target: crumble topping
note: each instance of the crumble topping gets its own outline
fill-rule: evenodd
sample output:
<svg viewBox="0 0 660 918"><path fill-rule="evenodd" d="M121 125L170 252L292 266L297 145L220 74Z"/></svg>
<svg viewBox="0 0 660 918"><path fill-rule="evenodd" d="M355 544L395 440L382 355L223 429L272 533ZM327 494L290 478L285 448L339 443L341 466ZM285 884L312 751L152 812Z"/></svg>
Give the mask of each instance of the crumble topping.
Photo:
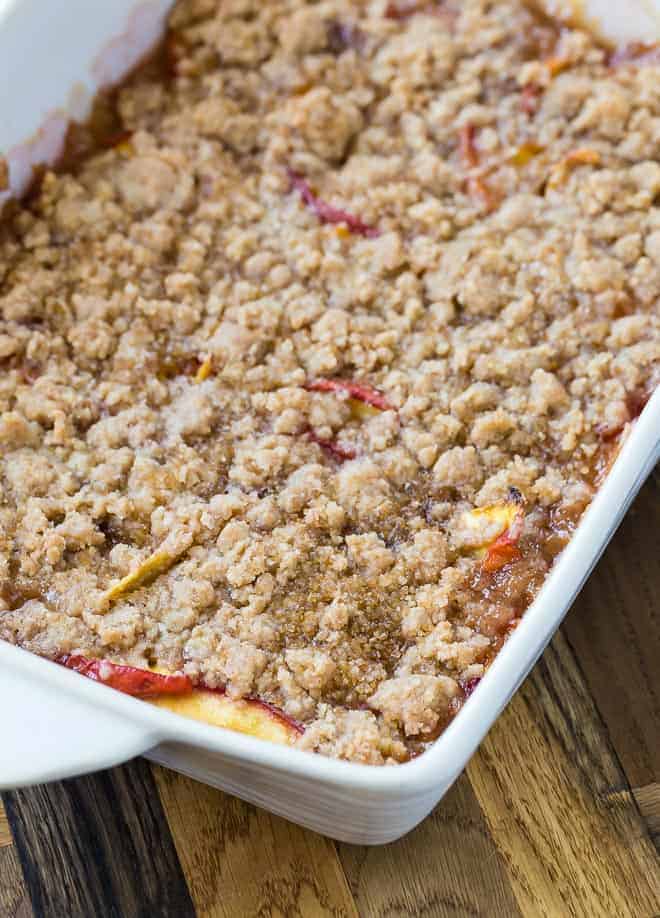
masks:
<svg viewBox="0 0 660 918"><path fill-rule="evenodd" d="M533 598L593 494L610 456L658 380L660 269L660 64L653 54L610 55L583 31L553 29L516 0L412 3L380 0L225 0L179 0L162 55L119 90L111 139L61 174L47 172L28 202L13 209L0 230L0 637L52 658L73 654L184 674L232 697L259 697L306 726L300 747L371 764L399 762L424 749L455 714Z"/></svg>

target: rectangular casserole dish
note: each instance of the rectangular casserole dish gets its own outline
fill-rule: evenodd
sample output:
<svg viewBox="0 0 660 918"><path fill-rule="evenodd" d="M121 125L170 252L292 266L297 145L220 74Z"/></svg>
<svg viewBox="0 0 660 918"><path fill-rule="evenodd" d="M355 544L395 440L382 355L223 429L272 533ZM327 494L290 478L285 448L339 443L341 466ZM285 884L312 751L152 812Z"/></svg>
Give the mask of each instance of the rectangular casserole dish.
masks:
<svg viewBox="0 0 660 918"><path fill-rule="evenodd" d="M536 599L462 712L427 753L402 766L377 768L333 760L183 719L108 689L17 648L0 643L0 688L10 700L0 716L4 740L0 755L0 788L7 789L67 777L120 763L139 753L306 826L346 842L380 844L400 837L426 816L449 788L551 638L645 478L660 457L660 392L656 392L635 424L613 468ZM53 159L59 151L69 117L84 117L94 91L116 80L152 45L160 31L169 3L163 0L103 2L90 17L84 1L49 3L47 12L34 0L0 0L0 59L5 70L0 149L8 153L11 189L16 194L25 188L32 163Z"/></svg>

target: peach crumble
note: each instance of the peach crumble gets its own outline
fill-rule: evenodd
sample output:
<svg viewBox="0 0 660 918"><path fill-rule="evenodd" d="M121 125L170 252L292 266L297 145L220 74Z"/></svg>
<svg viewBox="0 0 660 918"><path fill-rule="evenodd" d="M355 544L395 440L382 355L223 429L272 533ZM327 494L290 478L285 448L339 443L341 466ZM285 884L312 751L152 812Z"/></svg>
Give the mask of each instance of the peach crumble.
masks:
<svg viewBox="0 0 660 918"><path fill-rule="evenodd" d="M321 753L371 764L401 762L423 750L454 716L534 597L587 505L618 443L657 382L660 351L660 60L649 50L610 53L581 30L555 29L518 0L423 2L368 0L183 0L174 7L163 53L118 89L102 145L78 131L80 154L61 173L46 172L27 202L13 207L0 231L0 463L0 637L119 688L230 727L271 714L269 735Z"/></svg>

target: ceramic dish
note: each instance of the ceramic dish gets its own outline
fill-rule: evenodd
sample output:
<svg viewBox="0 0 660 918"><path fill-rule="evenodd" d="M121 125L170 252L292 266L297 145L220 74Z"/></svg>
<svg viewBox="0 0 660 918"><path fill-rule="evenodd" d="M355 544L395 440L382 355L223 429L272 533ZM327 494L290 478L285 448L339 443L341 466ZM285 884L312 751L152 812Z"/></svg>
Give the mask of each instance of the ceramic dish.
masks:
<svg viewBox="0 0 660 918"><path fill-rule="evenodd" d="M7 789L79 774L116 764L141 754L325 834L350 842L376 844L399 838L426 816L449 788L551 638L645 478L660 457L660 392L656 392L635 424L613 468L532 606L461 712L427 753L401 766L377 768L338 761L184 719L79 677L74 673L15 647L0 643L0 690L10 702L3 706L0 723L4 739L0 753L0 788ZM36 0L0 1L0 58L5 68L4 87L22 87L3 101L3 122L0 128L0 150L8 152L11 191L18 193L25 187L32 163L52 159L59 150L69 116L83 117L95 90L116 80L153 42L159 32L168 3L161 0L137 4L128 0L101 4L91 16L84 2L50 2L46 14Z"/></svg>

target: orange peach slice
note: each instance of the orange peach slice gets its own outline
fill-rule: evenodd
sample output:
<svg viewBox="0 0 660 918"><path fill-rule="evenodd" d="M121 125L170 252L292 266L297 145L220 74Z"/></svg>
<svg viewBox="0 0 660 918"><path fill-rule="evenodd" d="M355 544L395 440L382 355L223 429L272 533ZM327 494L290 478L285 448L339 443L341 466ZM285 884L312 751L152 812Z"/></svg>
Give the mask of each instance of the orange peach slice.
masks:
<svg viewBox="0 0 660 918"><path fill-rule="evenodd" d="M522 167L528 164L529 162L543 151L543 147L532 141L528 141L517 148L510 158L510 162L517 167Z"/></svg>
<svg viewBox="0 0 660 918"><path fill-rule="evenodd" d="M548 181L548 186L553 188L557 187L566 181L570 172L579 166L584 165L598 166L601 162L601 158L600 153L596 150L588 148L578 148L570 152L552 168Z"/></svg>
<svg viewBox="0 0 660 918"><path fill-rule="evenodd" d="M103 604L108 605L130 591L150 582L170 568L177 561L179 556L168 551L159 549L140 563L138 567L121 579L103 594Z"/></svg>
<svg viewBox="0 0 660 918"><path fill-rule="evenodd" d="M352 417L356 420L366 420L382 413L382 409L355 398L350 398L348 401Z"/></svg>
<svg viewBox="0 0 660 918"><path fill-rule="evenodd" d="M124 157L131 157L134 153L134 147L130 140L123 140L115 145L114 149Z"/></svg>
<svg viewBox="0 0 660 918"><path fill-rule="evenodd" d="M172 695L149 699L149 703L172 712L213 726L222 727L276 743L291 745L297 740L302 731L300 726L276 708L256 699L232 699L221 692L195 688L190 694L176 696Z"/></svg>
<svg viewBox="0 0 660 918"><path fill-rule="evenodd" d="M172 673L162 667L154 666L144 669L107 660L76 655L65 655L55 660L60 664L79 673L87 678L143 700L156 706L210 725L222 727L281 744L292 745L303 732L303 726L278 708L256 698L231 699L222 691L195 687L189 677L181 673Z"/></svg>
<svg viewBox="0 0 660 918"><path fill-rule="evenodd" d="M481 533L487 534L485 539L478 543L478 547L484 549L497 537L511 526L521 511L519 506L513 502L503 502L495 504L477 508L467 512L463 518L463 523L466 527L474 532L477 539Z"/></svg>
<svg viewBox="0 0 660 918"><path fill-rule="evenodd" d="M208 355L200 365L195 375L194 380L198 384L206 380L211 375L213 368L212 358Z"/></svg>
<svg viewBox="0 0 660 918"><path fill-rule="evenodd" d="M488 572L493 572L511 561L516 560L520 555L517 543L521 533L524 515L521 507L513 500L475 509L465 514L462 525L475 533L474 553L483 559L483 569Z"/></svg>

